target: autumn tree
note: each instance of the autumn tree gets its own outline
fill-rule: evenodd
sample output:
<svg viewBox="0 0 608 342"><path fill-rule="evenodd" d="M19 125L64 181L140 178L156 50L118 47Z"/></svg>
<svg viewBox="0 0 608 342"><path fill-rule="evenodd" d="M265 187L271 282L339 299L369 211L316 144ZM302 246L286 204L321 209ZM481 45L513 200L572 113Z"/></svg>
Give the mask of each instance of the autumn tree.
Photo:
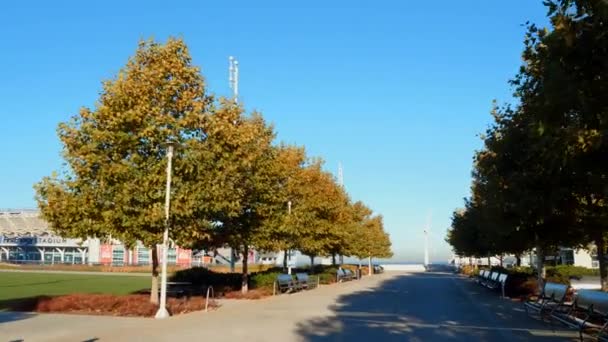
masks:
<svg viewBox="0 0 608 342"><path fill-rule="evenodd" d="M259 249L266 251L284 251L283 266L285 270L287 267L287 258L291 250L297 249L298 235L300 231L292 221L291 209L295 202L299 202L298 192L299 180L307 162L305 148L282 144L276 147L276 156L273 164L275 181L277 185L276 192L276 203L282 205L277 205L271 213L271 217L265 221L265 225L261 231L257 240L256 245Z"/></svg>
<svg viewBox="0 0 608 342"><path fill-rule="evenodd" d="M193 150L192 154L200 161L195 166L199 181L195 192L198 201L204 209L203 217L214 224L210 226L201 226L201 231L196 232L202 239L198 242L230 246L239 251L242 257L242 292L248 292L248 257L252 248L269 246L264 239L267 235L267 227L272 226L276 211L285 210L285 204L281 198L282 174L281 166L278 162L279 150L272 144L275 136L273 128L267 124L259 113L245 115L243 108L230 101L219 101L204 118L205 126L205 144Z"/></svg>
<svg viewBox="0 0 608 342"><path fill-rule="evenodd" d="M338 185L332 175L322 170L322 161L318 159L311 159L290 180L289 191L289 199L292 204L291 213L288 220L294 244L294 248L310 256L312 265L315 256L329 256L342 251L347 241L348 232L343 229L348 222L348 213L349 199L343 188Z"/></svg>
<svg viewBox="0 0 608 342"><path fill-rule="evenodd" d="M165 44L149 41L141 41L135 54L113 79L105 81L95 108L83 108L69 121L59 125L58 134L62 144L66 169L58 176L45 177L35 186L41 215L58 235L84 238L94 237L119 239L129 246L139 240L152 250L152 279L151 302L158 303L158 258L156 245L161 242L165 223L163 206L165 189L167 143L174 143L176 147L172 193L173 200L171 230L178 231L190 228L200 223L192 213L197 211L191 185L196 176L190 164L184 162L185 146L192 147L203 142L204 134L202 117L212 101L205 91L205 83L199 69L193 65L186 44L181 39L169 39Z"/></svg>

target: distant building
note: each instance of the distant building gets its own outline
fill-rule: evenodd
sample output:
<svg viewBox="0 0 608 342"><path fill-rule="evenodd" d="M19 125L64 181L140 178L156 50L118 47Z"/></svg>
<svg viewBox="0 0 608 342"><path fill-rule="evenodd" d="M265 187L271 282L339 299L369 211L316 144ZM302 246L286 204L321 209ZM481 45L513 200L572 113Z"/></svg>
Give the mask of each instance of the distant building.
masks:
<svg viewBox="0 0 608 342"><path fill-rule="evenodd" d="M0 262L51 264L98 264L119 266L126 265L147 265L151 263L151 249L146 247L139 243L133 248L129 249L117 240L103 242L95 237L84 240L59 237L52 233L46 221L40 219L37 211L29 210L1 210L0 215ZM193 263L192 251L178 246L172 246L168 250L167 262L170 264L187 266ZM159 249L159 258L163 258L159 245L155 247Z"/></svg>
<svg viewBox="0 0 608 342"><path fill-rule="evenodd" d="M585 249L576 249L563 247L558 249L558 254L545 256L545 263L549 265L551 264L558 265L569 265L580 266L588 268L599 268L599 261L593 247L590 248L591 252ZM471 264L481 266L486 266L488 265L488 257L476 258L461 257L454 255L450 262L456 265L467 265ZM534 266L536 262L536 255L533 253L527 253L521 256L521 266ZM503 258L503 266L512 266L516 265L516 258L512 255L505 255ZM489 261L492 266L496 266L500 265L500 257L492 256Z"/></svg>
<svg viewBox="0 0 608 342"><path fill-rule="evenodd" d="M288 255L287 264L296 267L310 265L310 257L301 253L300 251L295 250L291 250ZM321 257L314 257L314 265L330 265L332 261L331 258ZM279 266L283 265L284 256L286 252L282 251L275 254L275 262L274 264Z"/></svg>
<svg viewBox="0 0 608 342"><path fill-rule="evenodd" d="M85 240L59 237L53 234L47 222L40 218L36 210L17 209L0 210L0 262L31 264L82 264L123 266L124 265L148 265L152 263L151 249L138 242L134 248L128 248L118 240L104 241L97 238L90 238ZM220 265L230 265L231 248L219 248L214 250L197 252L177 246L169 246L167 260L168 264L185 266ZM248 263L253 264L283 265L284 252L274 253L261 253L251 248L248 257ZM288 257L288 264L295 266L310 265L310 258L297 251L291 251ZM315 257L315 264L331 264L331 258ZM243 263L241 254L235 254L233 260L237 266ZM162 261L161 245L157 245L159 261Z"/></svg>

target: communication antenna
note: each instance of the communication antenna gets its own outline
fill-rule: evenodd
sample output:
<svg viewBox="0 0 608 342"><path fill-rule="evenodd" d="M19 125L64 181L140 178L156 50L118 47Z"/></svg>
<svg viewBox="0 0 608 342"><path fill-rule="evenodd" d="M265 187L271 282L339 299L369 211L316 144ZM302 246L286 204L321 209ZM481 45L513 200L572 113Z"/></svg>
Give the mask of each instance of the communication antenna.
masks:
<svg viewBox="0 0 608 342"><path fill-rule="evenodd" d="M237 102L238 104L238 83L239 73L238 62L233 56L229 56L229 85L233 92L233 98L236 104Z"/></svg>
<svg viewBox="0 0 608 342"><path fill-rule="evenodd" d="M238 62L233 56L229 56L229 85L233 93L233 99L236 105L238 103L238 79L239 75L238 66ZM235 266L236 258L235 253L233 248L230 248L230 268L231 272L235 272ZM232 123L236 124L236 120Z"/></svg>
<svg viewBox="0 0 608 342"><path fill-rule="evenodd" d="M340 161L338 164L338 183L340 187L344 187L343 170L342 164ZM344 262L344 256L342 255L339 256L340 264L341 266Z"/></svg>

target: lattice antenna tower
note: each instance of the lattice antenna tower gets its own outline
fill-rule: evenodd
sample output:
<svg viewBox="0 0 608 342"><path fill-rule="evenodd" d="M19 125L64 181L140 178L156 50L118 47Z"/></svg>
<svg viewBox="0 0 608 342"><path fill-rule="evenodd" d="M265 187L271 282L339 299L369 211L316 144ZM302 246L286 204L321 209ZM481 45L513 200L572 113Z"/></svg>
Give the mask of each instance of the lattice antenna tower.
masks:
<svg viewBox="0 0 608 342"><path fill-rule="evenodd" d="M239 74L239 70L238 61L233 56L229 56L229 85L231 89L233 92L233 98L235 103L238 103L238 88Z"/></svg>

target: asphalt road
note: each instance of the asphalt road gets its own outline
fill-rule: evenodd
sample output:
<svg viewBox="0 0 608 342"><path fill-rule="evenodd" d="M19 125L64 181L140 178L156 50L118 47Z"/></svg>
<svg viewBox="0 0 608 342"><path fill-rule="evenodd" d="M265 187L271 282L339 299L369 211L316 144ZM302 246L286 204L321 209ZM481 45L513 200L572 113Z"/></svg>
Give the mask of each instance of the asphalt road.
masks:
<svg viewBox="0 0 608 342"><path fill-rule="evenodd" d="M361 341L370 342L393 341L561 341L576 340L577 333L559 328L554 330L547 324L526 316L522 304L499 298L498 294L458 276L438 273L409 274L387 273L361 280L328 286L302 293L283 295L256 301L225 301L218 311L207 313L194 313L163 320L66 315L31 315L0 313L0 340L39 341L221 341Z"/></svg>

